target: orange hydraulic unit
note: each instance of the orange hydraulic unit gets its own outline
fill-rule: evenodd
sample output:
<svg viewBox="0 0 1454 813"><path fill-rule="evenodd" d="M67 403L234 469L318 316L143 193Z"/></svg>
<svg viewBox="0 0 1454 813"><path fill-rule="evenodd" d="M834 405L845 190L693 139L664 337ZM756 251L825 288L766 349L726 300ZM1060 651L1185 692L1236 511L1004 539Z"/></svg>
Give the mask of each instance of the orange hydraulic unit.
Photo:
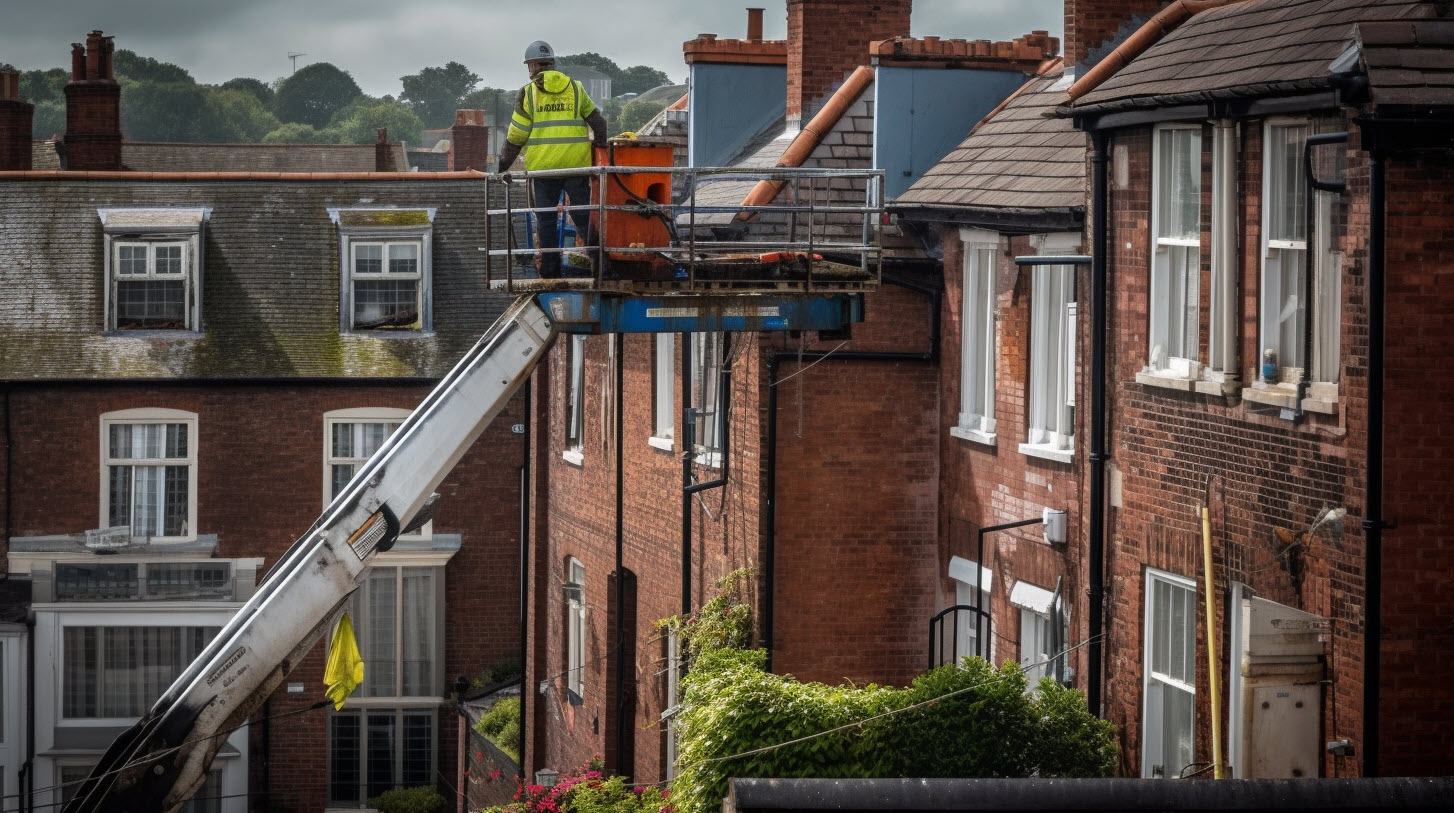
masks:
<svg viewBox="0 0 1454 813"><path fill-rule="evenodd" d="M667 172L657 173L622 173L605 176L602 180L606 187L606 206L625 207L631 210L611 210L605 215L604 246L610 248L663 248L670 245L669 219L671 198L671 175ZM669 144L625 138L611 139L608 148L595 148L595 163L599 166L644 167L671 167L673 163L673 147ZM611 252L611 259L621 261L651 262L651 255Z"/></svg>

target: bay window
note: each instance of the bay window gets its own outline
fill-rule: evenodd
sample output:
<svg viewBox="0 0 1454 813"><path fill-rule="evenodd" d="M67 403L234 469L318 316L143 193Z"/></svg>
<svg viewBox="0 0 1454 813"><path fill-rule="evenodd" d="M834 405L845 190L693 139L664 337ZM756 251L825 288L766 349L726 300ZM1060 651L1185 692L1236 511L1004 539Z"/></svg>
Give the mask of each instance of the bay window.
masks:
<svg viewBox="0 0 1454 813"><path fill-rule="evenodd" d="M370 798L396 787L433 786L437 754L438 708L443 689L438 654L441 650L443 568L401 565L373 565L349 606L365 668L363 681L342 711L330 712L328 728L328 793L330 804L362 808Z"/></svg>
<svg viewBox="0 0 1454 813"><path fill-rule="evenodd" d="M62 713L64 718L132 718L141 716L219 631L220 627L149 626L145 627L65 626L62 630L63 663L62 680Z"/></svg>

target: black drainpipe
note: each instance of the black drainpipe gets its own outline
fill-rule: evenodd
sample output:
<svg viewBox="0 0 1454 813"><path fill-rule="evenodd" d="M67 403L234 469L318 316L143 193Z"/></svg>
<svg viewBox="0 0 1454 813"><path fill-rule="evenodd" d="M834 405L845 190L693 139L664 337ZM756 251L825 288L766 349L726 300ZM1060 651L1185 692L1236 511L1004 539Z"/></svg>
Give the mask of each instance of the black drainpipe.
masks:
<svg viewBox="0 0 1454 813"><path fill-rule="evenodd" d="M1108 234L1108 134L1098 130L1092 133L1093 150L1092 155L1091 336L1091 421L1088 458L1089 462L1088 573L1088 607L1087 702L1090 713L1102 717L1102 662L1103 638L1105 488L1106 438L1106 349L1108 274L1107 242Z"/></svg>
<svg viewBox="0 0 1454 813"><path fill-rule="evenodd" d="M1368 331L1368 380L1366 488L1366 509L1362 527L1365 532L1365 593L1362 772L1365 777L1378 777L1379 700L1381 624L1381 530L1390 526L1382 517L1385 302L1385 255L1386 201L1385 152L1372 128L1366 126L1364 132L1370 142L1369 193L1370 224L1368 272L1369 304Z"/></svg>
<svg viewBox="0 0 1454 813"><path fill-rule="evenodd" d="M764 592L762 618L762 644L766 652L766 669L771 672L773 665L774 643L774 617L777 457L778 374L781 360L815 361L830 357L845 361L898 362L918 362L937 363L939 357L942 290L938 287L893 274L883 273L883 281L929 296L931 307L929 346L923 353L850 351L846 352L777 350L767 353L767 373L768 389L765 475L766 511L763 560L764 578Z"/></svg>
<svg viewBox="0 0 1454 813"><path fill-rule="evenodd" d="M523 458L520 470L520 509L519 524L520 544L519 553L520 601L519 610L520 640L519 649L522 698L520 712L519 752L522 778L528 775L524 763L526 751L525 698L532 694L527 690L532 684L527 680L528 670L528 651L529 551L531 463L532 383L528 378L524 386L523 449Z"/></svg>
<svg viewBox="0 0 1454 813"><path fill-rule="evenodd" d="M615 662L615 702L616 756L614 768L617 774L623 774L626 735L631 723L625 719L624 676L625 607L624 546L624 502L623 497L624 457L623 452L624 426L622 405L624 393L624 355L623 334L617 332L613 338L615 354L615 420L614 435L616 464L615 501L615 603L616 613L615 646L612 656Z"/></svg>

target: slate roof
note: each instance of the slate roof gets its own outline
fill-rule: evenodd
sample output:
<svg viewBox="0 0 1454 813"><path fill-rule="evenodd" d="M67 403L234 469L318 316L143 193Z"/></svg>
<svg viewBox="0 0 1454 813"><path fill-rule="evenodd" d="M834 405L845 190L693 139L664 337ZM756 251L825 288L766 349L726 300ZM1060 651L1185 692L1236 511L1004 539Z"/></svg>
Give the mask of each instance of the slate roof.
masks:
<svg viewBox="0 0 1454 813"><path fill-rule="evenodd" d="M224 144L123 142L121 163L130 170L160 172L200 172L223 171L263 172L371 172L375 170L375 145L253 144ZM392 171L409 171L409 166L402 141L391 144L395 164Z"/></svg>
<svg viewBox="0 0 1454 813"><path fill-rule="evenodd" d="M57 170L61 169L60 159L56 149L56 141L32 141L32 169L39 170Z"/></svg>
<svg viewBox="0 0 1454 813"><path fill-rule="evenodd" d="M1084 213L1086 136L1067 119L1048 116L1064 99L1071 80L1060 67L1029 81L999 109L977 125L964 141L895 200L894 207L961 210L959 217L978 210L997 221L1007 216L1035 217L1058 213L1078 219Z"/></svg>
<svg viewBox="0 0 1454 813"><path fill-rule="evenodd" d="M128 180L0 176L0 277L0 380L360 377L434 378L443 375L508 305L508 295L488 290L480 248L486 245L483 178L441 178L422 175L390 180L211 180L197 176ZM205 207L212 211L203 233L201 334L104 332L103 233L98 208ZM433 333L340 333L339 232L328 209L362 207L436 210L432 228Z"/></svg>
<svg viewBox="0 0 1454 813"><path fill-rule="evenodd" d="M449 154L445 152L435 152L431 150L409 150L408 156L413 169L423 172L440 172L448 170Z"/></svg>
<svg viewBox="0 0 1454 813"><path fill-rule="evenodd" d="M1161 107L1225 97L1282 95L1328 88L1329 65L1349 46L1356 22L1432 17L1434 4L1415 0L1247 0L1201 12L1190 18L1102 84L1074 103L1076 113L1088 108L1103 110Z"/></svg>
<svg viewBox="0 0 1454 813"><path fill-rule="evenodd" d="M1376 109L1446 107L1454 103L1454 20L1412 20L1408 21L1362 23L1356 28L1362 66L1368 79L1369 100Z"/></svg>

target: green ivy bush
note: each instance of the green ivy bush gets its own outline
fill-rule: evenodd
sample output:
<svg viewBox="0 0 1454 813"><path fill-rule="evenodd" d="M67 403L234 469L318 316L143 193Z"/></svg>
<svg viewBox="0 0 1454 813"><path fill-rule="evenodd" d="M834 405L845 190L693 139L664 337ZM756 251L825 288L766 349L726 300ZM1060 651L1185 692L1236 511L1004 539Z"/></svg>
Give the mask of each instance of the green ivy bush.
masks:
<svg viewBox="0 0 1454 813"><path fill-rule="evenodd" d="M413 788L398 788L387 791L369 800L369 806L379 813L445 813L448 806L447 800L432 787L417 787Z"/></svg>
<svg viewBox="0 0 1454 813"><path fill-rule="evenodd" d="M482 715L475 725L474 729L511 757L516 763L520 762L519 748L521 717L521 702L518 696L502 698Z"/></svg>
<svg viewBox="0 0 1454 813"><path fill-rule="evenodd" d="M1090 715L1082 694L1045 678L1032 692L1018 666L1008 663L996 670L978 657L930 670L905 688L829 686L765 672L765 652L746 648L751 636L750 612L738 595L746 576L739 571L724 579L717 594L693 617L667 619L661 625L679 633L691 656L678 717L678 773L671 786L675 813L711 813L721 807L729 777L1100 777L1112 774L1116 756L1113 726Z"/></svg>

